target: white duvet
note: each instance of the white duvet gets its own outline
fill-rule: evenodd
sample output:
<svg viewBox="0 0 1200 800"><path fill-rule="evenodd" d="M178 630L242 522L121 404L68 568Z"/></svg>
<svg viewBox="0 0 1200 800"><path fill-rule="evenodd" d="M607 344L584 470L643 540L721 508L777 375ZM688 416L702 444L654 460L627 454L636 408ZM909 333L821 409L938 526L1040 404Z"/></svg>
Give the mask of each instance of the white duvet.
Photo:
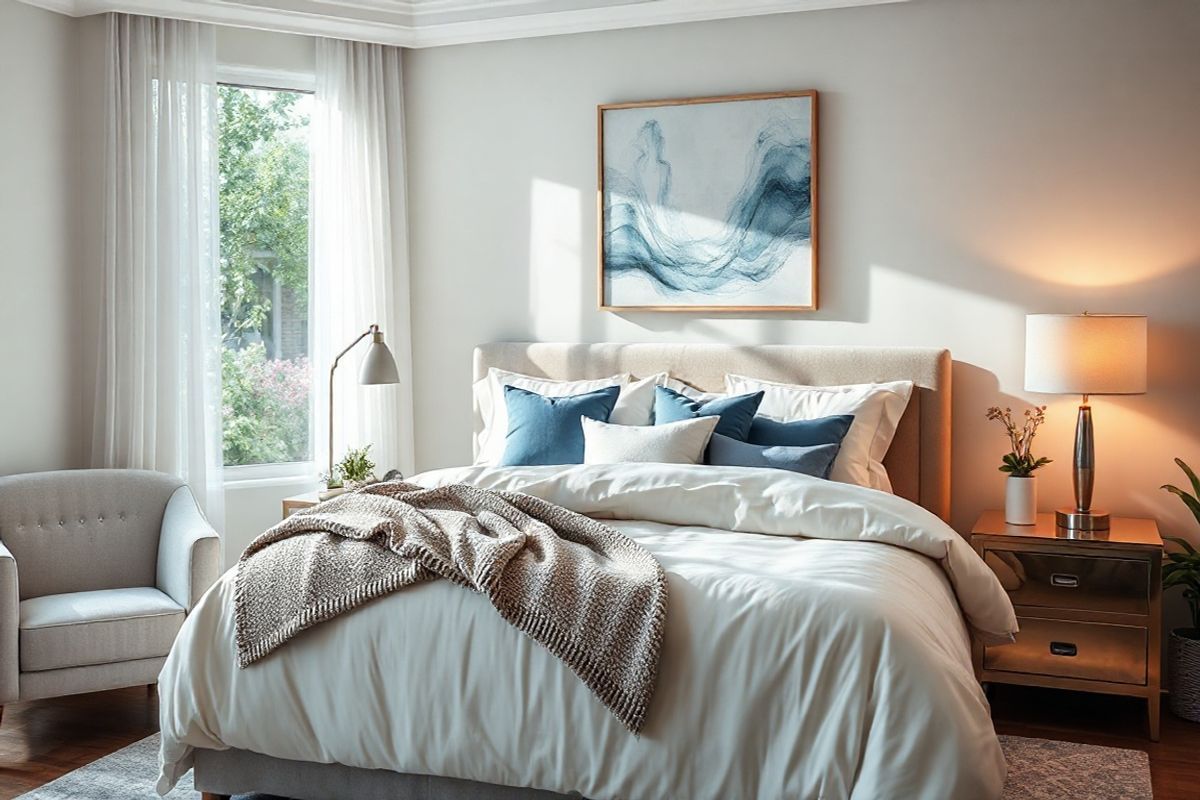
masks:
<svg viewBox="0 0 1200 800"><path fill-rule="evenodd" d="M969 658L968 626L988 641L1010 639L1017 628L1013 610L998 582L962 538L924 508L882 492L766 469L629 464L596 466L442 470L412 479L427 486L456 482L527 492L612 523L656 555L669 577L667 628L656 691L642 736L631 735L564 664L501 619L485 598L443 580L413 586L309 631L244 671L235 666L232 571L221 578L189 616L160 675L162 768L159 790L164 792L190 767L192 748L239 748L279 757L579 793L594 800L747 798L996 798L1001 792L1006 766Z"/></svg>

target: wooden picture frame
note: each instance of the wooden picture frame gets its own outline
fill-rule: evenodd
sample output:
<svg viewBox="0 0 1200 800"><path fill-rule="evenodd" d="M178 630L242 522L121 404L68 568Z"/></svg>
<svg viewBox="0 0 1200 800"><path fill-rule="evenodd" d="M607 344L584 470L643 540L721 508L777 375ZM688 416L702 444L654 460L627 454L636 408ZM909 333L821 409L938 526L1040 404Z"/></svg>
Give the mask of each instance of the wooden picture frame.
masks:
<svg viewBox="0 0 1200 800"><path fill-rule="evenodd" d="M738 312L809 312L818 308L818 93L813 89L604 104L597 105L597 286L600 311ZM690 203L708 210L697 213L664 201L675 188L675 163L663 157L673 132L686 156L681 166L698 174L684 176ZM644 179L656 180L657 202L651 202ZM716 253L723 266L713 270L707 252ZM785 294L779 304L762 302L763 297ZM705 108L719 108L722 113L703 113ZM622 195L612 190L614 185L626 190ZM613 129L606 133L606 114ZM716 210L723 202L724 218ZM727 296L731 302L713 302Z"/></svg>

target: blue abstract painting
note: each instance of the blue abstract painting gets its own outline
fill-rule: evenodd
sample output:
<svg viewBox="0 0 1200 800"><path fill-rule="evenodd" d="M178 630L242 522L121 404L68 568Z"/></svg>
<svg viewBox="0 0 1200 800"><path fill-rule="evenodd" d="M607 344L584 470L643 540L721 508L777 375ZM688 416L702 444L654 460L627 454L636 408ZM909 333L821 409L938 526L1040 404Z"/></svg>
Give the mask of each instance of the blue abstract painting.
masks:
<svg viewBox="0 0 1200 800"><path fill-rule="evenodd" d="M811 309L816 307L815 216L815 92L601 106L601 305L606 308L711 309Z"/></svg>

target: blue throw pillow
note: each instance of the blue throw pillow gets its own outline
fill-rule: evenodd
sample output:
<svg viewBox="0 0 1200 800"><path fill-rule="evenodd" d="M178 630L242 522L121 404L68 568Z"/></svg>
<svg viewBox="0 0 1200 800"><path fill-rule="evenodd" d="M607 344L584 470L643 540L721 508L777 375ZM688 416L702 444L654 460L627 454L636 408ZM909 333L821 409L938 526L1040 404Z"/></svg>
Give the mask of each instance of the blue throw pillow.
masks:
<svg viewBox="0 0 1200 800"><path fill-rule="evenodd" d="M504 389L509 425L504 451L499 466L516 466L578 464L583 463L584 441L581 418L585 416L607 423L620 392L620 386L613 386L578 395L562 397L549 397L506 384Z"/></svg>
<svg viewBox="0 0 1200 800"><path fill-rule="evenodd" d="M707 402L698 401L666 387L658 386L655 392L654 416L656 425L686 420L702 416L716 416L720 418L714 433L745 441L764 394L763 390L750 394L715 399Z"/></svg>
<svg viewBox="0 0 1200 800"><path fill-rule="evenodd" d="M828 444L840 444L853 423L854 415L846 414L808 420L800 420L789 422L781 422L765 417L755 417L746 440L753 444L768 446L807 447Z"/></svg>
<svg viewBox="0 0 1200 800"><path fill-rule="evenodd" d="M715 434L710 439L706 457L707 463L711 465L757 467L768 467L806 474L827 480L840 446L840 442L810 446L768 446L756 445Z"/></svg>

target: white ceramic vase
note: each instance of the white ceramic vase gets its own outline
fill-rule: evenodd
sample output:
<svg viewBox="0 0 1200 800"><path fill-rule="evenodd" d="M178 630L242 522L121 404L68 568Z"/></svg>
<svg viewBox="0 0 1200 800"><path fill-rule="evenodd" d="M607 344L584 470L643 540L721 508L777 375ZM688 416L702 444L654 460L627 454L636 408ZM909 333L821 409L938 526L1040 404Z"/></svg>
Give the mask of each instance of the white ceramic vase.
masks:
<svg viewBox="0 0 1200 800"><path fill-rule="evenodd" d="M1007 524L1022 525L1032 525L1036 524L1037 506L1037 485L1035 477L1022 477L1008 476L1006 485L1005 508L1005 520Z"/></svg>

